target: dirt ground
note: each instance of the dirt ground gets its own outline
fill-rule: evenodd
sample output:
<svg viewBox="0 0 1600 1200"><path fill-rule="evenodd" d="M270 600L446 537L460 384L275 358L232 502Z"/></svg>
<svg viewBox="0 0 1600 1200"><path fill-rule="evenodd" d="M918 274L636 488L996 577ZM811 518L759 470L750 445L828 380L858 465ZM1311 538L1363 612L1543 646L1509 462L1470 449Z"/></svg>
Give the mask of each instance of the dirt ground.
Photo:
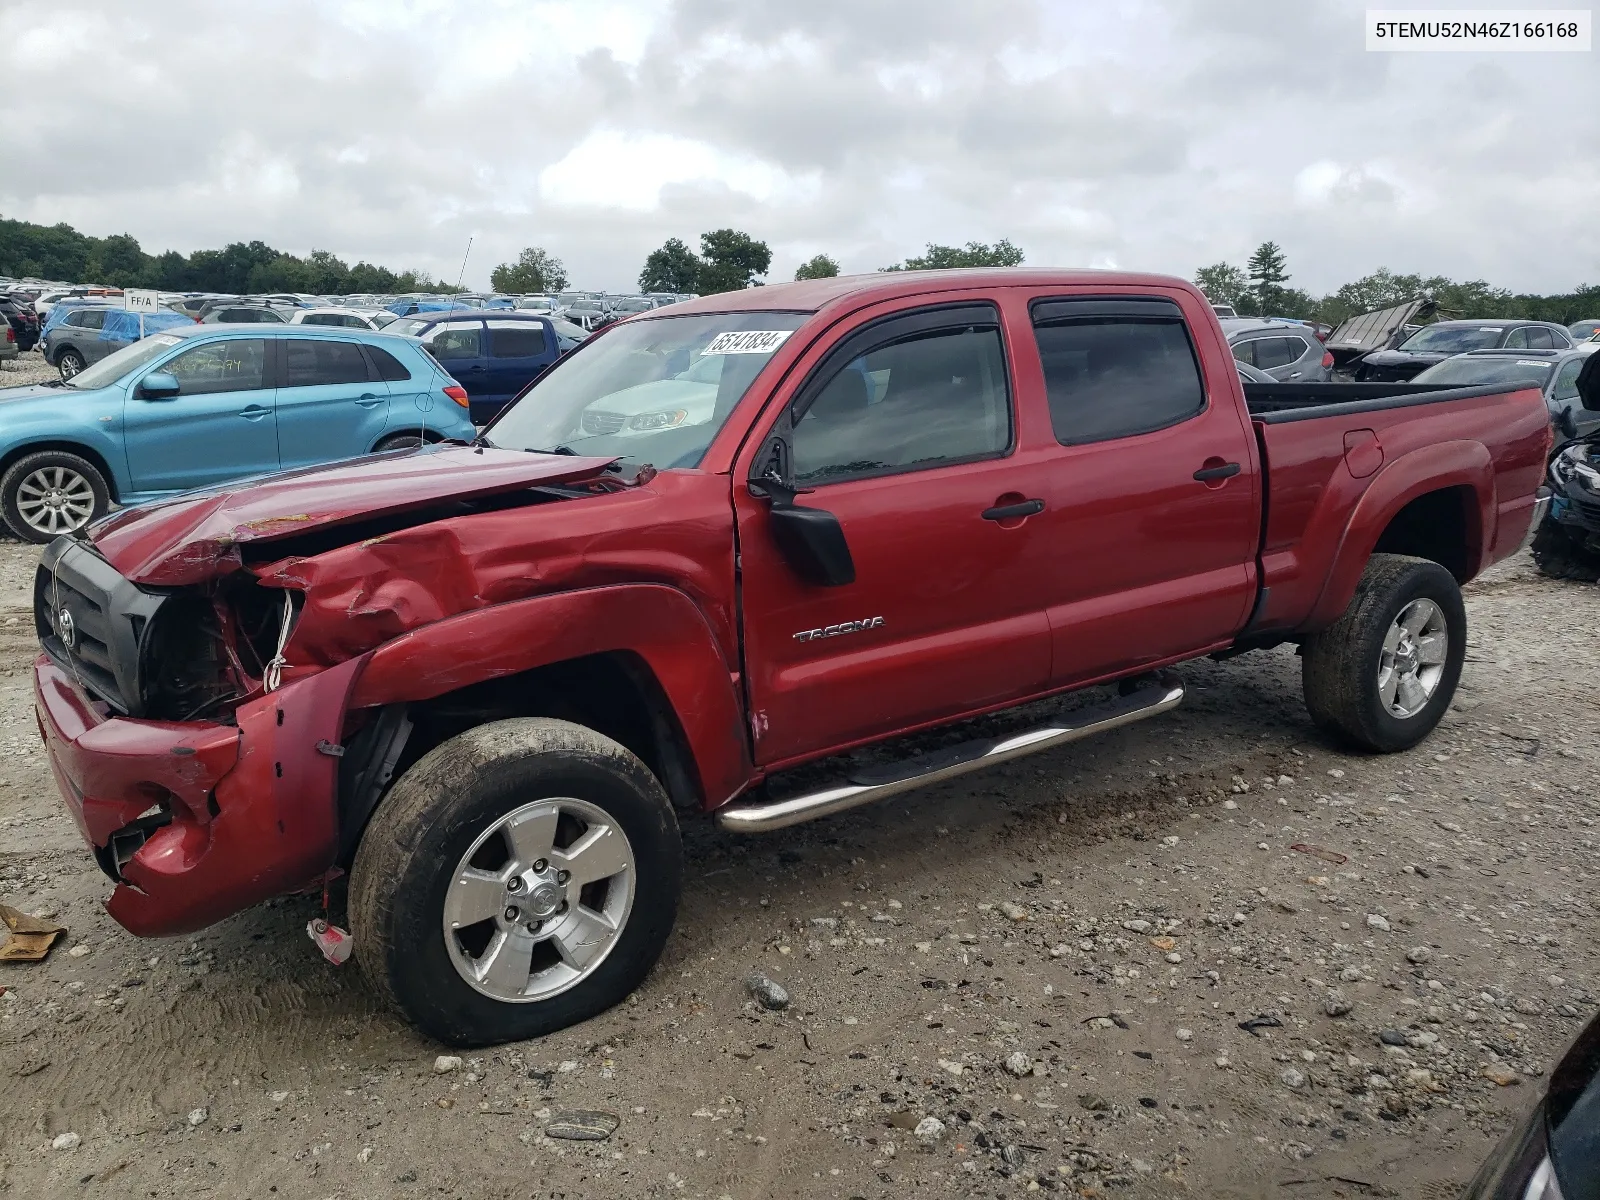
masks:
<svg viewBox="0 0 1600 1200"><path fill-rule="evenodd" d="M1600 589L1542 581L1521 557L1470 588L1472 639L1462 691L1444 726L1416 751L1380 759L1333 750L1308 723L1291 648L1183 668L1191 696L1174 715L831 820L750 841L691 825L687 895L667 956L629 1004L552 1038L481 1052L440 1073L433 1046L374 1004L356 968L326 965L303 931L320 903L300 896L245 913L192 939L137 941L99 909L107 885L60 807L35 730L29 695L31 548L0 543L0 901L64 921L71 933L43 965L0 965L0 1194L21 1197L850 1197L1066 1195L1254 1197L1451 1197L1541 1086L1540 1076L1597 1005L1594 764L1600 753ZM546 1138L552 1116L568 1109L607 1110L621 1121L607 1142ZM760 1010L744 989L753 970L779 981L794 998L786 1012Z"/></svg>

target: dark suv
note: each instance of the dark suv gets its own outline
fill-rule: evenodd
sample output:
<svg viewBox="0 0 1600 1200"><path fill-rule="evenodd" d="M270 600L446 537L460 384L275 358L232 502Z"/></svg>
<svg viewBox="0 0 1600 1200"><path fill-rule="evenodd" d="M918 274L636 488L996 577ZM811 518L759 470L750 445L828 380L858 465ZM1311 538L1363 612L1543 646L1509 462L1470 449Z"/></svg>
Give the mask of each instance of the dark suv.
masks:
<svg viewBox="0 0 1600 1200"><path fill-rule="evenodd" d="M1396 349L1377 350L1367 354L1355 363L1354 380L1365 382L1409 381L1423 370L1454 355L1482 349L1526 349L1565 350L1574 344L1566 327L1552 323L1518 320L1484 319L1441 321L1425 326L1409 337Z"/></svg>
<svg viewBox="0 0 1600 1200"><path fill-rule="evenodd" d="M40 320L31 302L7 295L0 295L0 315L10 329L17 349L24 352L30 350L37 344L40 334Z"/></svg>

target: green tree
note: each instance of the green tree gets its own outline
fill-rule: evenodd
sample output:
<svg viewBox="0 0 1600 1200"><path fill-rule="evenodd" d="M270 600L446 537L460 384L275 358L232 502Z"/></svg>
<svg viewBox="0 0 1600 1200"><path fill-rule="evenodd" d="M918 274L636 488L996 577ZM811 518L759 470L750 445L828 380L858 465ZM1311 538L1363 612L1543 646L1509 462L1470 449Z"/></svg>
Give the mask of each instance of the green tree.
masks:
<svg viewBox="0 0 1600 1200"><path fill-rule="evenodd" d="M1242 269L1225 262L1220 262L1198 269L1193 281L1212 303L1233 306L1237 312L1250 294L1248 277Z"/></svg>
<svg viewBox="0 0 1600 1200"><path fill-rule="evenodd" d="M701 252L697 291L704 295L744 289L759 283L758 278L770 269L772 254L766 243L754 239L748 234L729 228L701 234Z"/></svg>
<svg viewBox="0 0 1600 1200"><path fill-rule="evenodd" d="M498 292L518 294L558 292L568 285L568 275L561 260L540 247L526 247L514 263L502 263L491 272L491 286Z"/></svg>
<svg viewBox="0 0 1600 1200"><path fill-rule="evenodd" d="M795 280L805 280L837 277L840 273L839 264L827 254L818 254L798 267L794 276Z"/></svg>
<svg viewBox="0 0 1600 1200"><path fill-rule="evenodd" d="M700 259L681 239L671 238L647 257L638 281L641 292L689 293L697 289L702 264Z"/></svg>
<svg viewBox="0 0 1600 1200"><path fill-rule="evenodd" d="M1291 277L1285 272L1286 258L1281 248L1274 242L1269 241L1261 244L1251 256L1247 264L1250 284L1254 292L1259 314L1271 315L1277 306L1282 292L1281 285Z"/></svg>
<svg viewBox="0 0 1600 1200"><path fill-rule="evenodd" d="M907 258L904 262L880 269L884 271L919 270L982 267L1009 267L1021 265L1025 259L1023 251L1007 239L1002 239L990 246L973 240L960 247L927 243L924 255Z"/></svg>

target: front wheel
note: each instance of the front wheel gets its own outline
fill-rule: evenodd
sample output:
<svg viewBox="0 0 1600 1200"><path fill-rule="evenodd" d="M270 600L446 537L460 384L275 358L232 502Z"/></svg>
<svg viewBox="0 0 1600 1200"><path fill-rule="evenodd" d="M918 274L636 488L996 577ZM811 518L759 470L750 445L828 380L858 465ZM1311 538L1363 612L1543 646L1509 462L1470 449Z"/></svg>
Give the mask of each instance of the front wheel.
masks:
<svg viewBox="0 0 1600 1200"><path fill-rule="evenodd" d="M477 1046L541 1036L596 1015L621 1001L644 979L664 947L675 918L681 884L681 847L678 827L667 793L640 760L621 745L579 725L553 719L529 718L494 722L467 731L430 751L401 778L375 811L352 864L348 906L357 955L373 987L424 1032L449 1045Z"/></svg>
<svg viewBox="0 0 1600 1200"><path fill-rule="evenodd" d="M1396 752L1417 744L1434 729L1446 711L1459 681L1466 648L1466 616L1459 588L1452 574L1433 561L1393 554L1373 554L1349 605L1333 626L1307 640L1303 647L1303 692L1311 716L1319 726L1358 747L1377 752Z"/></svg>
<svg viewBox="0 0 1600 1200"><path fill-rule="evenodd" d="M419 448L427 444L425 438L416 434L394 434L382 438L374 448L374 453L383 453L391 451Z"/></svg>

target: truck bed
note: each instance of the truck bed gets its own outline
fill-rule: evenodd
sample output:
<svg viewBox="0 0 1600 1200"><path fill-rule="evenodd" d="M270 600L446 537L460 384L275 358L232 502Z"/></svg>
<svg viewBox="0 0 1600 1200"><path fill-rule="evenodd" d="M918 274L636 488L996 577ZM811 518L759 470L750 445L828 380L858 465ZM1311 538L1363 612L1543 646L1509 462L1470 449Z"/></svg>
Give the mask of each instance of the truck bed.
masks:
<svg viewBox="0 0 1600 1200"><path fill-rule="evenodd" d="M1420 384L1409 382L1386 382L1264 383L1242 382L1249 415L1266 423L1278 423L1315 417L1357 413L1507 393L1520 389L1502 384L1463 387L1446 384Z"/></svg>
<svg viewBox="0 0 1600 1200"><path fill-rule="evenodd" d="M1517 548L1528 528L1536 489L1542 481L1551 423L1539 388L1500 385L1459 387L1405 383L1246 383L1242 387L1265 469L1266 487L1258 582L1260 592L1249 633L1269 639L1274 631L1312 632L1335 619L1351 595L1362 565L1373 550L1422 555L1443 562L1462 583ZM1405 516L1390 526L1385 515L1403 506Z"/></svg>

